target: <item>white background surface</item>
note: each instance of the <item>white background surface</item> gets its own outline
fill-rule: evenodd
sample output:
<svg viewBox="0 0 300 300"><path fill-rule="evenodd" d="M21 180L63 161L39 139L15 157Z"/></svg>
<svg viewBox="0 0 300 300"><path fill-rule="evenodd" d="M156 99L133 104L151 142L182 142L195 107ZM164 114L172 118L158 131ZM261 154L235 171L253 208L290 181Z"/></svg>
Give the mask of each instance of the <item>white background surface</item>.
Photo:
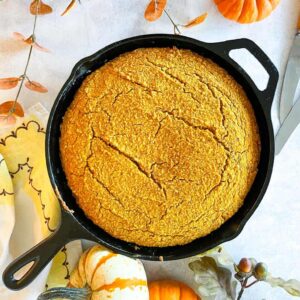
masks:
<svg viewBox="0 0 300 300"><path fill-rule="evenodd" d="M151 33L172 33L172 27L165 15L154 23L149 23L144 20L143 15L147 0L82 0L82 5L75 8L65 17L59 16L68 3L68 0L44 1L54 7L54 13L39 18L36 35L39 43L50 49L52 53L45 53L34 51L28 74L31 79L38 81L47 86L50 91L46 94L33 93L24 89L19 97L25 108L40 101L49 110L58 92L70 73L71 69L78 60L117 40L136 35ZM261 204L245 227L242 233L233 241L226 243L226 248L237 261L242 256L254 257L267 263L273 275L279 275L285 278L300 278L300 229L300 126L298 128L276 160L270 186ZM280 71L280 80L272 110L272 116L275 132L279 126L278 116L279 94L282 78L295 31L297 17L300 7L300 0L283 0L272 16L260 23L249 25L241 25L224 19L218 12L212 0L189 0L175 1L169 0L168 10L178 23L183 23L208 10L209 16L205 23L197 27L183 31L184 35L209 42L245 37L252 39L264 50ZM32 30L33 16L28 13L29 0L0 0L0 77L19 76L23 71L29 48L11 39L12 32L17 31L29 36ZM181 266L182 262L175 263L147 263L148 272L154 277L172 276L186 280L190 280ZM262 282L246 292L244 299L255 299L282 300L292 298L279 289L273 289ZM251 72L259 83L264 77L259 68L253 67L251 61L243 57L245 68ZM0 102L15 97L16 90L0 90Z"/></svg>

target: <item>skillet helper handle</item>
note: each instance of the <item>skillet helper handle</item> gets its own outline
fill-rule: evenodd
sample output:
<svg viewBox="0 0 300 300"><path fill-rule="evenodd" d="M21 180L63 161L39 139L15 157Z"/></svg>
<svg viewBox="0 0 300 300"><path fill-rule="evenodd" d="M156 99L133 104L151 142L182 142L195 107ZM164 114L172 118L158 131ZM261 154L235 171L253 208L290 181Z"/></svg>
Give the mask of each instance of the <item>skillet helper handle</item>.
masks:
<svg viewBox="0 0 300 300"><path fill-rule="evenodd" d="M229 55L230 51L238 49L245 49L249 51L260 63L264 68L268 74L269 78L267 86L263 91L259 90L251 78L244 69L246 75L252 82L253 87L257 95L262 96L265 100L262 104L266 103L266 107L267 111L271 110L273 99L276 89L279 77L278 71L274 65L265 53L257 44L252 41L248 39L238 39L236 40L231 40L220 43L220 54L225 57L230 59L232 64L238 69L242 69L240 65L233 60Z"/></svg>
<svg viewBox="0 0 300 300"><path fill-rule="evenodd" d="M83 238L83 228L75 221L70 213L62 211L62 221L55 232L25 253L9 264L3 273L3 282L10 290L19 290L30 284L39 274L42 270L65 244L80 237ZM29 263L33 263L29 270L20 278L16 279L15 274Z"/></svg>

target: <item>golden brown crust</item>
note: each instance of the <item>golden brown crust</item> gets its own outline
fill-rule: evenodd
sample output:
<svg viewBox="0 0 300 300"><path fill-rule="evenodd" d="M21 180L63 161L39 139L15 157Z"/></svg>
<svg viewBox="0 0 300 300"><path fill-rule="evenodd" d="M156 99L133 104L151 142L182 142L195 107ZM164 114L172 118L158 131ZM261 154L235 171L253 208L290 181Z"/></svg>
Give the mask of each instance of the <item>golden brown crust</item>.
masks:
<svg viewBox="0 0 300 300"><path fill-rule="evenodd" d="M148 48L126 53L107 63L87 77L78 91L64 118L61 129L60 149L63 167L69 184L80 206L92 221L113 236L139 245L160 247L184 244L208 234L219 227L239 209L255 178L260 154L260 140L253 110L241 86L223 69L211 61L188 50L179 50L175 48Z"/></svg>

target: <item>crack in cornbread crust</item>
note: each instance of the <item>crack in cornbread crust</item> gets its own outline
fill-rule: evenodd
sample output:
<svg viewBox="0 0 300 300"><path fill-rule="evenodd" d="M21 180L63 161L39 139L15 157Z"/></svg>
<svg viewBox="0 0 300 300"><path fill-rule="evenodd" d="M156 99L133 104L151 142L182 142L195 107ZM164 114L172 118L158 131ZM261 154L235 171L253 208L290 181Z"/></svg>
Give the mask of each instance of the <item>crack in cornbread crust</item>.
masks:
<svg viewBox="0 0 300 300"><path fill-rule="evenodd" d="M107 63L87 77L77 92L64 118L61 128L60 146L62 163L67 177L68 183L79 205L92 221L113 236L139 245L160 247L184 244L208 234L220 226L237 211L242 204L255 178L260 154L260 140L253 110L243 90L228 73L210 60L202 57L188 50L179 50L175 48L139 49L125 54Z"/></svg>

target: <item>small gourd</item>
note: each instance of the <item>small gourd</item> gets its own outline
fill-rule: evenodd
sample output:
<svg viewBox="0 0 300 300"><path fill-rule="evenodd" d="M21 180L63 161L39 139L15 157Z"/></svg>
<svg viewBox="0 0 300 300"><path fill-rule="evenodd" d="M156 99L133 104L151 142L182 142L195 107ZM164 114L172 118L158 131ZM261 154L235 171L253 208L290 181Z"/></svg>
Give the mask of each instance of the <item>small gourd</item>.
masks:
<svg viewBox="0 0 300 300"><path fill-rule="evenodd" d="M87 286L91 289L91 300L149 300L149 295L145 270L142 264L139 260L135 260L125 256L113 253L99 246L94 246L83 253L76 268L72 273L70 279L69 287L76 288L83 288Z"/></svg>
<svg viewBox="0 0 300 300"><path fill-rule="evenodd" d="M281 0L214 0L219 10L223 16L231 20L241 23L251 23L259 21L264 19L270 15L277 6Z"/></svg>
<svg viewBox="0 0 300 300"><path fill-rule="evenodd" d="M150 300L200 300L200 297L189 287L185 284L178 281L172 280L157 280L159 281L154 281L149 283L149 288Z"/></svg>

